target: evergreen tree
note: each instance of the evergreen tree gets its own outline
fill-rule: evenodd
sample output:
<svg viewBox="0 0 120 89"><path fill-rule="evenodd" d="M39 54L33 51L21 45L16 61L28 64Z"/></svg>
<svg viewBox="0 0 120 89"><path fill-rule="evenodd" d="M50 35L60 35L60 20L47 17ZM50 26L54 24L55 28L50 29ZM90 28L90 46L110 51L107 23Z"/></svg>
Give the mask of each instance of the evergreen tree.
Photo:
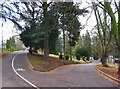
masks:
<svg viewBox="0 0 120 89"><path fill-rule="evenodd" d="M65 57L66 52L65 48L66 50L65 43L65 37L66 39L65 35L69 35L69 39L70 39L69 43L72 47L73 44L73 47L78 39L79 34L81 27L81 25L79 21L78 22L78 17L79 15L83 15L83 14L88 12L87 10L83 9L79 9L79 6L73 5L73 2L59 2L54 4L56 5L53 7L56 13L57 15L58 13L59 19L58 17L59 22L58 20L59 24L59 29L61 29L63 34L63 45L64 59ZM69 34L66 34L67 33Z"/></svg>
<svg viewBox="0 0 120 89"><path fill-rule="evenodd" d="M2 18L7 19L11 21L15 24L16 28L22 31L20 35L21 39L25 45L25 46L30 47L30 52L32 52L32 49L36 50L40 48L43 49L44 49L44 55L45 59L48 59L49 53L49 48L52 53L55 49L56 48L51 49L54 45L55 48L56 41L58 37L59 33L59 30L62 29L64 34L63 37L65 40L65 31L67 31L75 37L72 37L76 40L79 33L80 24L78 20L78 16L87 11L83 10L85 9L80 10L77 6L73 5L73 2L69 2L63 3L65 2L60 2L54 3L56 2L51 2L47 3L47 0L44 3L43 1L37 2L17 2L5 3L1 4L2 10L1 15L2 13ZM24 25L20 23L20 22L24 23ZM76 30L77 31L72 31L72 30ZM10 7L14 7L14 9L12 8ZM51 40L52 42L48 41ZM53 40L55 41L52 41Z"/></svg>
<svg viewBox="0 0 120 89"><path fill-rule="evenodd" d="M91 40L90 35L87 29L85 36L83 36L83 47L88 51L89 55L90 57L92 53L92 51Z"/></svg>
<svg viewBox="0 0 120 89"><path fill-rule="evenodd" d="M6 49L9 49L7 50L13 51L15 47L15 41L14 37L12 37L6 41Z"/></svg>

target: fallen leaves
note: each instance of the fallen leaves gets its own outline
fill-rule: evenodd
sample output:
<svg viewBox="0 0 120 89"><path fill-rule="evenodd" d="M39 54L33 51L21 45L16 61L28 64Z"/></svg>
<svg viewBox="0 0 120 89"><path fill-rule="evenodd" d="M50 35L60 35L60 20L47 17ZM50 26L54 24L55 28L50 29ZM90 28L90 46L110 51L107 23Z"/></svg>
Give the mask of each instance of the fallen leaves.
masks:
<svg viewBox="0 0 120 89"><path fill-rule="evenodd" d="M96 67L100 70L109 75L117 79L118 79L118 69L108 67L104 67L101 65L97 65Z"/></svg>
<svg viewBox="0 0 120 89"><path fill-rule="evenodd" d="M0 52L1 57L3 57L11 53L9 52Z"/></svg>
<svg viewBox="0 0 120 89"><path fill-rule="evenodd" d="M34 70L45 72L47 72L55 69L61 66L73 64L75 64L77 63L72 61L60 59L52 57L49 57L48 60L45 60L43 56L44 55L27 54L28 58L30 61L32 65Z"/></svg>

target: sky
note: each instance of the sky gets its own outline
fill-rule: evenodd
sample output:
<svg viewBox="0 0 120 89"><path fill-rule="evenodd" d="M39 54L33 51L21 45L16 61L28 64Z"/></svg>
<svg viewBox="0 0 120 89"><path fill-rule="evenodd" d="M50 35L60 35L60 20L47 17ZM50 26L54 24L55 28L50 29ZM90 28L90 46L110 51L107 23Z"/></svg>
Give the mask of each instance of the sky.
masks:
<svg viewBox="0 0 120 89"><path fill-rule="evenodd" d="M2 39L2 30L3 32L3 40L5 41L14 35L18 35L19 34L15 32L18 32L14 29L16 28L12 28L14 27L14 24L10 21L7 20L7 22L3 22L0 18L0 42ZM81 30L81 34L85 34L85 33L87 29L90 33L90 31L96 24L96 22L94 14L92 14L87 23L87 26L83 29ZM86 24L86 21L88 17L90 14L88 14L88 15L84 17L82 16L80 16L79 21L82 23L80 24L84 24L82 25ZM88 5L86 2L86 0L83 0L83 2L84 3L80 4L80 8L87 7ZM78 0L77 0L77 2L81 2ZM2 25L3 23L3 27Z"/></svg>
<svg viewBox="0 0 120 89"><path fill-rule="evenodd" d="M16 33L16 31L14 27L13 29L14 25L11 21L6 20L8 21L6 22L4 22L0 20L0 41L2 38L2 34L3 36L3 40L7 40L8 39L14 35L18 35ZM3 30L3 34L2 32Z"/></svg>

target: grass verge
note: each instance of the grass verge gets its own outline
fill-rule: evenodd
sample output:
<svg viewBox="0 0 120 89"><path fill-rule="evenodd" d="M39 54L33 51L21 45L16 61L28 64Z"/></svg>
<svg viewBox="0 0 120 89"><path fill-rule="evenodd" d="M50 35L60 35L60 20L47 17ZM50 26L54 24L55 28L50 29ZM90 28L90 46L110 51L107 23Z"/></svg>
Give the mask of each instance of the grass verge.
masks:
<svg viewBox="0 0 120 89"><path fill-rule="evenodd" d="M33 69L39 71L43 72L47 72L53 70L58 67L66 65L75 64L79 64L79 62L77 62L66 60L60 59L53 57L49 57L48 60L45 60L43 56L43 55L29 54L28 52L27 56L29 60L33 67Z"/></svg>

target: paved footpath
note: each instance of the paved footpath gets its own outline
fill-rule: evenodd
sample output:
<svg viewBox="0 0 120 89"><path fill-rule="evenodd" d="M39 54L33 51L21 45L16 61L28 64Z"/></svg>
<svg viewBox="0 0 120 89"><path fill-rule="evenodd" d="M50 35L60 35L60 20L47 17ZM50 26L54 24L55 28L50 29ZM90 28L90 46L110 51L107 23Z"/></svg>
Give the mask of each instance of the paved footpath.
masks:
<svg viewBox="0 0 120 89"><path fill-rule="evenodd" d="M15 53L11 53L11 54L4 57L1 62L2 62L2 87L30 87L30 85L29 85L20 78L15 74L12 68L12 60L15 55L17 52L13 52Z"/></svg>
<svg viewBox="0 0 120 89"><path fill-rule="evenodd" d="M32 70L29 68L27 63L26 62L26 52L22 52L22 51L17 53L19 53L15 58L14 65L14 66L17 72L30 82L35 85L41 87L118 87L118 85L106 79L98 73L96 71L94 68L94 65L98 63L97 61L93 61L93 63L87 64L78 64L65 67L53 72L36 72ZM11 67L11 63L12 59L15 55L17 52L15 52L3 58L2 63L3 66L2 71L3 69L2 73L3 81L2 79L3 86L8 86L25 87L30 87L30 85L25 82L20 78L16 75ZM18 69L20 69L22 68L24 70L18 71Z"/></svg>

